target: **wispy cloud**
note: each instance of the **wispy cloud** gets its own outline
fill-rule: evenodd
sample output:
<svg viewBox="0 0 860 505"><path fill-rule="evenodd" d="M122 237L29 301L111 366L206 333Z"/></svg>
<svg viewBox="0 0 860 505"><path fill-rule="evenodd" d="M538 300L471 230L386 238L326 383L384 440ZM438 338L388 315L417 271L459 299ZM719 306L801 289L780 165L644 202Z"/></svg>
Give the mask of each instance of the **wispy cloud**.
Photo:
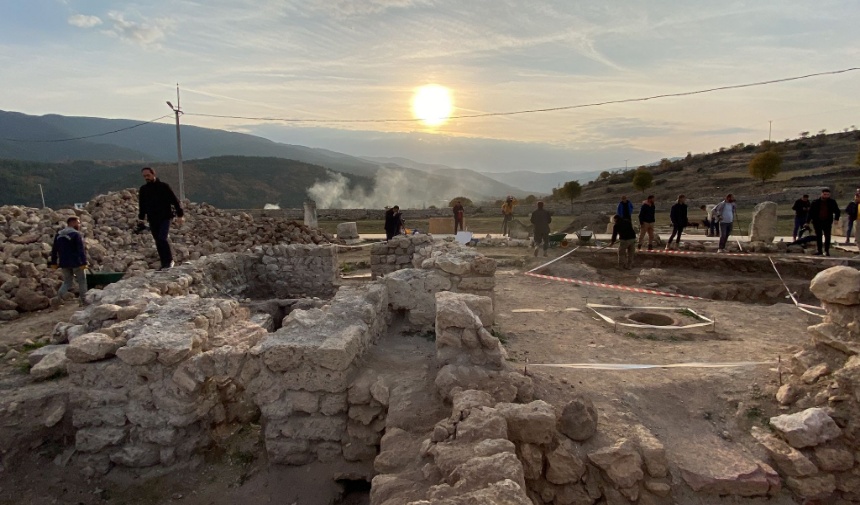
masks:
<svg viewBox="0 0 860 505"><path fill-rule="evenodd" d="M73 26L81 28L91 28L102 24L103 22L100 17L91 15L76 14L68 17L68 23Z"/></svg>
<svg viewBox="0 0 860 505"><path fill-rule="evenodd" d="M134 21L126 19L126 14L116 11L110 11L107 16L112 26L104 32L110 35L114 36L122 40L139 44L144 46L155 45L165 39L168 30L173 24L169 19L159 18L150 20Z"/></svg>

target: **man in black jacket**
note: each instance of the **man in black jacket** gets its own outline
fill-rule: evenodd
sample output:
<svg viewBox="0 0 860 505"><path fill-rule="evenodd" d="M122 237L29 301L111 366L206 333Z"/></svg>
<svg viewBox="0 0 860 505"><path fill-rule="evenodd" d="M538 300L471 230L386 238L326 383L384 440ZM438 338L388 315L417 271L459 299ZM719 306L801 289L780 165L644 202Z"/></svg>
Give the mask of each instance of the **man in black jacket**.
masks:
<svg viewBox="0 0 860 505"><path fill-rule="evenodd" d="M804 193L800 199L796 200L792 208L795 213L795 218L793 232L793 240L797 240L799 230L808 222L808 218L810 206L809 195Z"/></svg>
<svg viewBox="0 0 860 505"><path fill-rule="evenodd" d="M654 195L649 195L642 205L638 217L640 225L640 235L638 243L638 247L640 250L646 234L646 232L649 238L648 243L648 251L652 250L654 239L654 226L656 219L656 212L655 199Z"/></svg>
<svg viewBox="0 0 860 505"><path fill-rule="evenodd" d="M630 219L626 218L622 218L616 215L612 217L614 223L610 246L616 242L616 238L620 239L618 254L618 262L619 268L626 269L632 269L635 252L636 234Z"/></svg>
<svg viewBox="0 0 860 505"><path fill-rule="evenodd" d="M53 242L49 266L54 269L58 268L62 270L63 276L63 283L58 292L56 297L51 300L51 305L55 307L63 303L64 296L71 288L75 280L77 281L81 307L85 304L84 299L87 289L86 273L87 261L84 239L80 231L81 227L79 217L68 217L67 222L67 227L56 234Z"/></svg>
<svg viewBox="0 0 860 505"><path fill-rule="evenodd" d="M835 200L830 197L832 192L826 188L822 190L820 197L811 203L808 215L808 221L812 223L816 236L817 252L813 255L822 255L822 236L824 239L824 255L830 256L829 252L831 241L831 230L834 223L838 223L840 215L840 210L838 205Z"/></svg>
<svg viewBox="0 0 860 505"><path fill-rule="evenodd" d="M543 256L547 257L547 253L549 242L550 224L552 220L551 215L548 211L544 209L544 202L540 201L537 204L537 209L531 213L530 221L534 226L534 242L535 244L534 255L538 256L540 246L543 242Z"/></svg>
<svg viewBox="0 0 860 505"><path fill-rule="evenodd" d="M171 268L174 264L171 248L168 238L171 221L175 215L177 225L182 225L184 212L179 201L168 184L163 182L157 178L155 170L149 167L144 167L141 171L146 183L139 189L139 212L138 217L139 225L143 225L144 218L148 221L151 233L155 241L162 269Z"/></svg>
<svg viewBox="0 0 860 505"><path fill-rule="evenodd" d="M676 249L680 247L680 240L684 229L688 223L688 218L687 207L685 195L679 195L677 203L672 206L670 210L670 220L673 226L673 230L671 233L665 248L668 252L670 248L672 240L677 236L676 243Z"/></svg>

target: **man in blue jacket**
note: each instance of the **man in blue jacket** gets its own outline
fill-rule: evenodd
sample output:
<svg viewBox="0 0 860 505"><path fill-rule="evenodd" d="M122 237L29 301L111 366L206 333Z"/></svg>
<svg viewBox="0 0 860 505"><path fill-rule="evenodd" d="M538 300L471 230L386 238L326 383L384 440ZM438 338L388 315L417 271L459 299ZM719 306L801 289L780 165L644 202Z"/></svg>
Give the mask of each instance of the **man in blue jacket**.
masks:
<svg viewBox="0 0 860 505"><path fill-rule="evenodd" d="M629 201L626 195L622 195L621 200L617 207L616 215L620 218L625 219L632 220L632 216L634 208L632 202Z"/></svg>
<svg viewBox="0 0 860 505"><path fill-rule="evenodd" d="M74 280L77 280L81 305L84 305L84 296L87 290L87 285L85 271L87 264L86 252L83 237L80 231L80 220L76 217L68 217L67 222L67 227L57 233L54 239L51 254L51 260L49 264L52 268L61 268L63 275L63 283L51 304L56 307L62 304L64 295L71 289Z"/></svg>

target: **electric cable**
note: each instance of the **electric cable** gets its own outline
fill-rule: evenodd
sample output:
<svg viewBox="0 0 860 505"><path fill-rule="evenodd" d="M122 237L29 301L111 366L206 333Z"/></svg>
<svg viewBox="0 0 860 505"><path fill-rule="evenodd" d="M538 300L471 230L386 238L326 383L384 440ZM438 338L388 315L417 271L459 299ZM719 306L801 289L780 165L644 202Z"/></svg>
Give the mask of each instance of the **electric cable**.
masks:
<svg viewBox="0 0 860 505"><path fill-rule="evenodd" d="M526 114L561 111L635 102L641 102L658 99L687 96L727 90L760 86L793 81L828 75L835 75L860 70L860 67L852 67L839 70L820 72L783 78L739 84L721 86L692 91L660 94L644 97L632 98L554 107L509 111L469 114L449 116L445 119L466 119L488 117L521 115ZM374 123L419 122L424 120L420 118L389 118L367 119L324 119L288 118L237 116L187 112L186 115L217 118L302 123Z"/></svg>
<svg viewBox="0 0 860 505"><path fill-rule="evenodd" d="M140 123L127 127L107 132L96 134L78 137L62 139L52 139L46 140L26 139L0 138L0 140L14 142L41 143L48 143L63 142L86 139L104 136L120 132L129 130L152 123L171 116L173 114L168 114L158 118Z"/></svg>

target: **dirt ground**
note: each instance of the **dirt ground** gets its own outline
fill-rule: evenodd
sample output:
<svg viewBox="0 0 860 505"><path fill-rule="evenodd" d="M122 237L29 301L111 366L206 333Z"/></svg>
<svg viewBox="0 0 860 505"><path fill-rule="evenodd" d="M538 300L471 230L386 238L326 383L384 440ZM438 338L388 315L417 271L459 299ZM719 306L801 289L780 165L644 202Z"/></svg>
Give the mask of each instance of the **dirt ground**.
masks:
<svg viewBox="0 0 860 505"><path fill-rule="evenodd" d="M756 451L748 433L752 424L763 424L777 411L772 398L778 386L777 358L786 359L808 339L805 327L816 322L787 302L771 305L730 302L682 300L613 291L524 276L523 272L546 261L531 256L528 248L480 249L500 262L495 290L497 326L512 365L534 374L542 398L559 406L578 392L592 398L600 413L598 444L625 435L632 425L644 424L665 443L670 455L697 454L705 445L737 443ZM267 465L257 426L249 426L212 451L200 467L144 481L116 471L103 478L87 481L62 464L63 444L73 446L73 439L48 441L29 452L16 463L0 470L0 504L98 503L215 505L250 502L294 505L367 504L367 489L352 489L350 494L319 475L350 474L350 470L310 466L297 468ZM674 317L682 318L680 311L687 308L716 319L716 327L687 330L613 328L586 308L586 302L639 307L671 307ZM55 323L69 318L75 307L67 306L55 311L48 310L0 325L0 342L22 351L26 340L37 342L49 335ZM658 364L695 363L758 362L762 364L732 368L657 368L621 371L544 367L548 364ZM22 366L0 361L0 394L28 385L30 381ZM340 254L345 276L368 275L369 251L365 249ZM428 343L416 340L410 355L426 353ZM691 282L707 282L709 276L700 272ZM769 503L792 503L784 497ZM360 277L345 282L364 282ZM522 312L527 308L543 312ZM551 251L550 259L561 251Z"/></svg>

